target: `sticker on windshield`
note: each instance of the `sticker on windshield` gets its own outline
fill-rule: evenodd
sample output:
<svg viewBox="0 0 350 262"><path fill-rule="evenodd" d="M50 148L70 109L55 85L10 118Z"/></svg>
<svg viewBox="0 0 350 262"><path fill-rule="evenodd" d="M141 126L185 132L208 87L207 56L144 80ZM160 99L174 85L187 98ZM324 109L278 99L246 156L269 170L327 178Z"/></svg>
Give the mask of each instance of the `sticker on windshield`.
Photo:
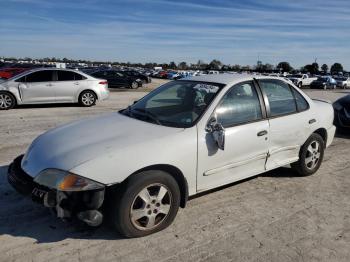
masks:
<svg viewBox="0 0 350 262"><path fill-rule="evenodd" d="M201 83L196 85L193 88L196 90L200 91L204 91L208 93L217 93L219 89L219 87L217 86L206 84Z"/></svg>

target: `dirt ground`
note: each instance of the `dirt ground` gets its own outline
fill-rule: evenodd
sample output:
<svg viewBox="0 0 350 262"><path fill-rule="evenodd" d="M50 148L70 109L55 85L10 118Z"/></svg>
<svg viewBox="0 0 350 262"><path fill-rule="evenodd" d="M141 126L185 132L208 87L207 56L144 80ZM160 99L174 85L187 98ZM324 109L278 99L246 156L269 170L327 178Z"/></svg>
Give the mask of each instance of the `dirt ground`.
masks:
<svg viewBox="0 0 350 262"><path fill-rule="evenodd" d="M144 238L134 239L122 239L106 225L94 230L74 226L56 219L47 209L35 204L15 192L9 185L6 178L7 165L18 155L24 152L33 139L44 131L70 121L98 115L125 107L147 93L140 91L111 92L111 98L89 109L71 105L27 106L0 113L0 261L178 261L328 261L350 261L350 137L338 135L331 146L326 152L324 162L318 173L309 177L298 177L288 168L281 168L274 171L190 200L186 209L180 210L174 223L167 229L161 232ZM348 92L340 90L334 91L314 91L305 91L312 97L334 101ZM154 80L153 86L159 85L163 80Z"/></svg>

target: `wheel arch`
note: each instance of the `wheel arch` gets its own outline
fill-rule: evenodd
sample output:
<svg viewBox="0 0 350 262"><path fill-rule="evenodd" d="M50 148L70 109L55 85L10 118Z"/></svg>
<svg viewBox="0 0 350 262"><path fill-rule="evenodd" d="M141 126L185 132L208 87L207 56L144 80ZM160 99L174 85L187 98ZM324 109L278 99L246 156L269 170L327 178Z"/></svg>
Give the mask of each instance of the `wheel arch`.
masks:
<svg viewBox="0 0 350 262"><path fill-rule="evenodd" d="M156 170L163 171L171 175L177 182L179 186L181 197L180 203L180 207L185 208L188 198L189 195L188 190L188 184L186 179L181 171L181 170L174 166L166 164L156 164L158 165L153 165L145 167L136 171L123 181L127 181L130 177L141 172L151 170Z"/></svg>
<svg viewBox="0 0 350 262"><path fill-rule="evenodd" d="M315 133L321 136L326 146L327 142L327 138L328 136L327 134L327 130L324 128L320 128L316 130L312 133Z"/></svg>

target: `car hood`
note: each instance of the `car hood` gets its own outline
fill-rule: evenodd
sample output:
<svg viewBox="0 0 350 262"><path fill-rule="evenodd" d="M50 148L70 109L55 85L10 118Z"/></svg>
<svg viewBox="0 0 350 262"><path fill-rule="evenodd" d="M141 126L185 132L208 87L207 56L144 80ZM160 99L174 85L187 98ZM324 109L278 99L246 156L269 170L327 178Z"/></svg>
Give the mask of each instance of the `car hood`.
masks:
<svg viewBox="0 0 350 262"><path fill-rule="evenodd" d="M184 129L167 127L154 124L131 118L119 113L114 113L98 117L74 122L51 130L41 135L35 139L27 151L22 161L22 167L24 171L34 178L37 175L43 170L49 168L54 168L68 171L81 164L92 160L105 154L109 154L117 151L120 152L129 147L134 147L138 144L142 144L146 141L149 141L165 137L180 132Z"/></svg>

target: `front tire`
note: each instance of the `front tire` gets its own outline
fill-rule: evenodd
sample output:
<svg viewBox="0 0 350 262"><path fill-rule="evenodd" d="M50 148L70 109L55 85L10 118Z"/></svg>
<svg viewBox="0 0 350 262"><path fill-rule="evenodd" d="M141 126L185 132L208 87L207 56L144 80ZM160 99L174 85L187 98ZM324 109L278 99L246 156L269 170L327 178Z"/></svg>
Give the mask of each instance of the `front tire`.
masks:
<svg viewBox="0 0 350 262"><path fill-rule="evenodd" d="M115 193L112 197L111 205L109 206L112 224L117 231L125 237L133 238L145 236L162 230L169 226L173 221L178 211L180 204L180 189L175 179L169 174L163 171L157 170L149 170L134 175L126 181L123 192Z"/></svg>
<svg viewBox="0 0 350 262"><path fill-rule="evenodd" d="M11 94L7 92L0 92L0 110L8 110L14 108L15 104L16 106L16 101L15 97Z"/></svg>
<svg viewBox="0 0 350 262"><path fill-rule="evenodd" d="M308 139L301 148L299 154L299 160L291 165L294 170L300 175L305 176L311 175L318 171L320 167L323 160L325 145L325 143L321 136L315 133L308 138Z"/></svg>
<svg viewBox="0 0 350 262"><path fill-rule="evenodd" d="M79 97L79 104L82 106L86 107L90 107L96 104L96 102L97 98L95 93L89 90L82 92Z"/></svg>

